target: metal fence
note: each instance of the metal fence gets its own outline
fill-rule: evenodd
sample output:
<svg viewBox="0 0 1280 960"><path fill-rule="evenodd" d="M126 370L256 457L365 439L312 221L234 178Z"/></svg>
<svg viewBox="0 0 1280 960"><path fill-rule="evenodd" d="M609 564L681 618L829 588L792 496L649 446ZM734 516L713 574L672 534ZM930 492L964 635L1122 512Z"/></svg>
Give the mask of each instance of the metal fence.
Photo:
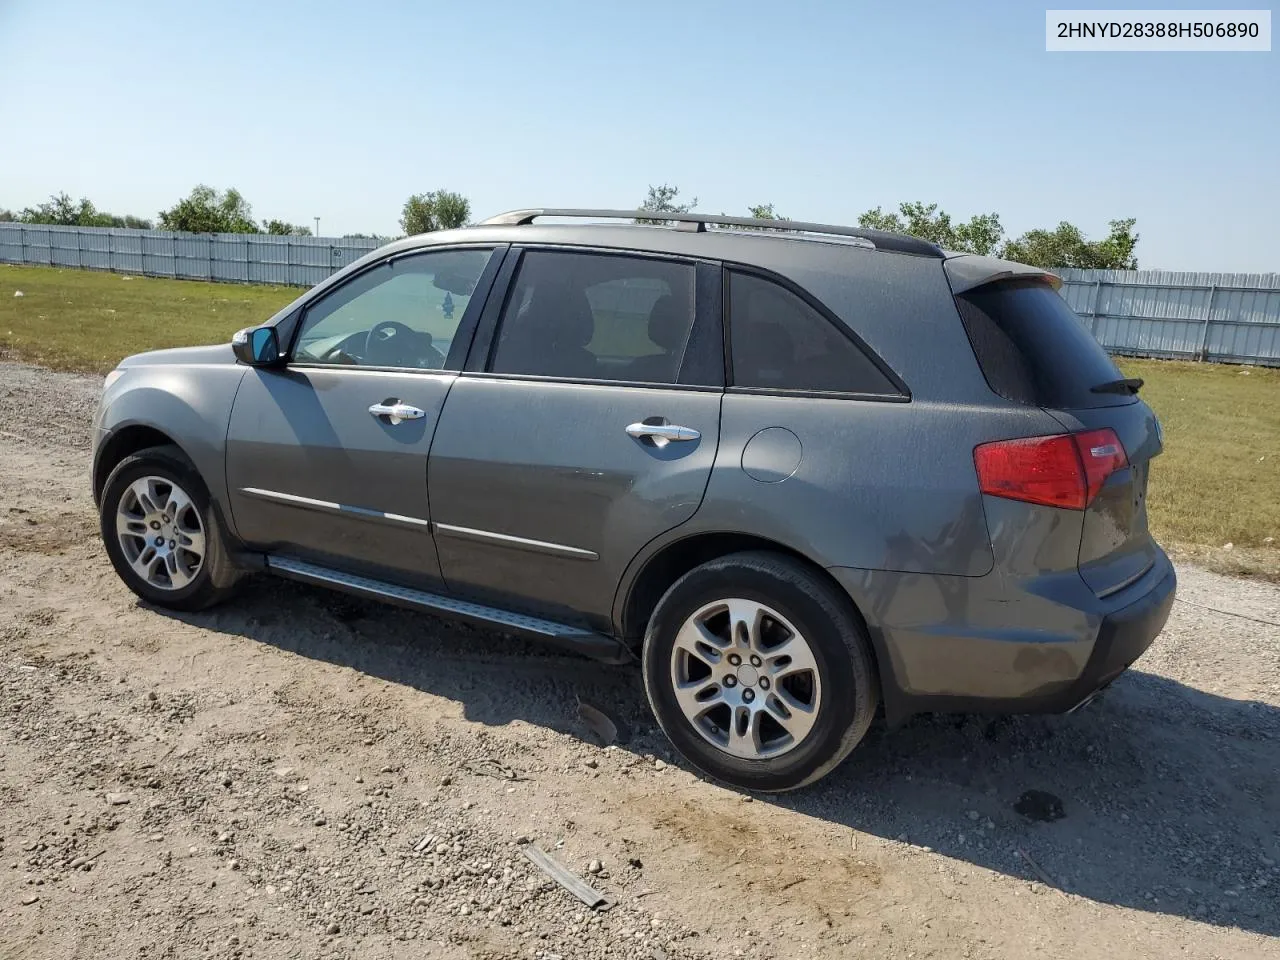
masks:
<svg viewBox="0 0 1280 960"><path fill-rule="evenodd" d="M1064 280L1062 295L1104 347L1115 354L1255 363L1280 366L1280 274L1185 273L1158 271L1103 271L1066 269L1059 272ZM145 230L36 226L0 222L0 262L75 267L172 278L310 286L385 242L377 239L293 237L237 234L196 234Z"/></svg>
<svg viewBox="0 0 1280 960"><path fill-rule="evenodd" d="M198 234L148 230L24 225L0 222L0 262L75 267L172 278L305 286L314 285L345 265L383 244L382 239L328 238L250 234Z"/></svg>
<svg viewBox="0 0 1280 960"><path fill-rule="evenodd" d="M1148 271L1066 270L1057 271L1064 280L1062 296L1109 352L1146 357L1183 358L1280 366L1280 274L1237 274Z"/></svg>

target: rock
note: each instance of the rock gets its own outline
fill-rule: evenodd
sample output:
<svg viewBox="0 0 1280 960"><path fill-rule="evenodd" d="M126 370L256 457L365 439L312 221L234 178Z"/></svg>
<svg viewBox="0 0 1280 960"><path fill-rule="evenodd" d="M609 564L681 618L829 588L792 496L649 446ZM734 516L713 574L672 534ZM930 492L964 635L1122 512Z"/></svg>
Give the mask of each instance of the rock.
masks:
<svg viewBox="0 0 1280 960"><path fill-rule="evenodd" d="M232 778L229 776L223 776L221 783L224 788L230 788L232 785Z"/></svg>
<svg viewBox="0 0 1280 960"><path fill-rule="evenodd" d="M302 843L297 843L292 846L293 852L300 853L305 852L307 848L306 844Z"/></svg>
<svg viewBox="0 0 1280 960"><path fill-rule="evenodd" d="M593 769L599 768L598 759L590 758L586 760L584 765L588 768Z"/></svg>
<svg viewBox="0 0 1280 960"><path fill-rule="evenodd" d="M666 769L667 765L665 761L659 758L654 761L654 766L655 770L660 771Z"/></svg>
<svg viewBox="0 0 1280 960"><path fill-rule="evenodd" d="M380 773L385 774L390 774L395 772L395 768L390 765L385 765L381 768Z"/></svg>
<svg viewBox="0 0 1280 960"><path fill-rule="evenodd" d="M90 862L90 858L86 856L78 856L71 861L69 865L71 869L76 869Z"/></svg>
<svg viewBox="0 0 1280 960"><path fill-rule="evenodd" d="M634 869L643 869L643 863L641 859L633 856L628 859L628 864Z"/></svg>
<svg viewBox="0 0 1280 960"><path fill-rule="evenodd" d="M282 766L274 770L274 775L280 779L287 779L293 774L294 768L287 766Z"/></svg>
<svg viewBox="0 0 1280 960"><path fill-rule="evenodd" d="M339 924L336 922L330 922L325 929L325 933L331 936L339 934L341 929Z"/></svg>
<svg viewBox="0 0 1280 960"><path fill-rule="evenodd" d="M23 291L19 290L15 290L14 295L13 293L14 298L22 298L25 296Z"/></svg>
<svg viewBox="0 0 1280 960"><path fill-rule="evenodd" d="M588 863L587 871L591 874L595 875L599 874L603 871L604 867L601 861L597 859L593 859Z"/></svg>
<svg viewBox="0 0 1280 960"><path fill-rule="evenodd" d="M373 904L366 904L361 906L359 910L360 914L366 916L372 914L376 908Z"/></svg>
<svg viewBox="0 0 1280 960"><path fill-rule="evenodd" d="M238 871L240 868L240 864L238 860L232 859L228 864L229 868L233 871Z"/></svg>
<svg viewBox="0 0 1280 960"><path fill-rule="evenodd" d="M36 895L29 895L21 900L22 906L29 906L35 904L40 898Z"/></svg>
<svg viewBox="0 0 1280 960"><path fill-rule="evenodd" d="M327 821L325 817L321 816L315 818L313 822L316 827L322 827L326 825Z"/></svg>
<svg viewBox="0 0 1280 960"><path fill-rule="evenodd" d="M459 914L463 916L467 916L471 914L471 908L468 904L463 904L459 909Z"/></svg>
<svg viewBox="0 0 1280 960"><path fill-rule="evenodd" d="M446 774L442 777L440 782L442 786L448 786L452 784L453 780L451 775Z"/></svg>
<svg viewBox="0 0 1280 960"><path fill-rule="evenodd" d="M110 805L122 805L129 804L132 799L130 794L124 793L108 792L105 796L106 802Z"/></svg>
<svg viewBox="0 0 1280 960"><path fill-rule="evenodd" d="M980 817L980 813L976 810L971 809L967 813L968 818L972 821L977 821Z"/></svg>

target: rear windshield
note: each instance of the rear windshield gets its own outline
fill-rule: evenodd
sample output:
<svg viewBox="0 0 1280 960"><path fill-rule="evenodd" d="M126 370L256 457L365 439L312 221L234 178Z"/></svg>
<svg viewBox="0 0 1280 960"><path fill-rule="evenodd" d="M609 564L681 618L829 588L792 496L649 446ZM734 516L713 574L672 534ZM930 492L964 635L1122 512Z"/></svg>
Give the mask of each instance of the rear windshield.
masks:
<svg viewBox="0 0 1280 960"><path fill-rule="evenodd" d="M956 297L966 331L983 372L992 390L1006 399L1030 405L1064 409L1098 407L1132 403L1135 397L1111 392L1093 392L1091 388L1120 379L1124 375L1055 290L1040 281L1012 281L983 286Z"/></svg>

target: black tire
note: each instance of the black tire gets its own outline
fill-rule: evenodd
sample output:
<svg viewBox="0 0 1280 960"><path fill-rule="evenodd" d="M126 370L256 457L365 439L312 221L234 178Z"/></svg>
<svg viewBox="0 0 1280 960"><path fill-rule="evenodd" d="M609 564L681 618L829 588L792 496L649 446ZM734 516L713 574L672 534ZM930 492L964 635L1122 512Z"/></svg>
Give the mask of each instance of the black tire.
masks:
<svg viewBox="0 0 1280 960"><path fill-rule="evenodd" d="M231 594L243 572L231 562L218 518L207 489L193 464L177 446L168 445L147 448L124 458L112 470L104 486L99 506L101 533L105 549L118 575L131 590L148 603L179 611L197 611L222 601ZM117 534L116 518L121 499L135 481L148 476L161 478L176 484L188 494L203 526L206 548L203 561L189 583L177 589L167 589L153 585L133 569Z"/></svg>
<svg viewBox="0 0 1280 960"><path fill-rule="evenodd" d="M699 566L676 581L661 598L648 624L643 651L643 673L647 696L658 723L677 750L702 773L730 785L754 791L779 792L805 787L833 770L861 740L874 718L879 699L879 690L870 643L852 602L818 572L786 555L755 551L732 554ZM811 729L793 748L779 756L751 759L734 756L704 738L678 705L672 675L672 659L676 636L686 621L705 606L731 598L741 598L769 606L801 632L812 652L823 691Z"/></svg>

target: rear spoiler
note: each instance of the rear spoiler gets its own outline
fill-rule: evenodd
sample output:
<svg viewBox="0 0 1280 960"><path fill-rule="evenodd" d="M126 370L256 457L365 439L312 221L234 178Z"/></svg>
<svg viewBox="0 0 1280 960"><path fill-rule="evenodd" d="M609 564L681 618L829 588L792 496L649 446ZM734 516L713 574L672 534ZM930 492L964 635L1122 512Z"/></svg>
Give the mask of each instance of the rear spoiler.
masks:
<svg viewBox="0 0 1280 960"><path fill-rule="evenodd" d="M996 258L969 254L949 254L943 265L954 296L997 281L1014 279L1039 280L1048 284L1056 291L1061 287L1062 281L1060 277L1041 268Z"/></svg>

